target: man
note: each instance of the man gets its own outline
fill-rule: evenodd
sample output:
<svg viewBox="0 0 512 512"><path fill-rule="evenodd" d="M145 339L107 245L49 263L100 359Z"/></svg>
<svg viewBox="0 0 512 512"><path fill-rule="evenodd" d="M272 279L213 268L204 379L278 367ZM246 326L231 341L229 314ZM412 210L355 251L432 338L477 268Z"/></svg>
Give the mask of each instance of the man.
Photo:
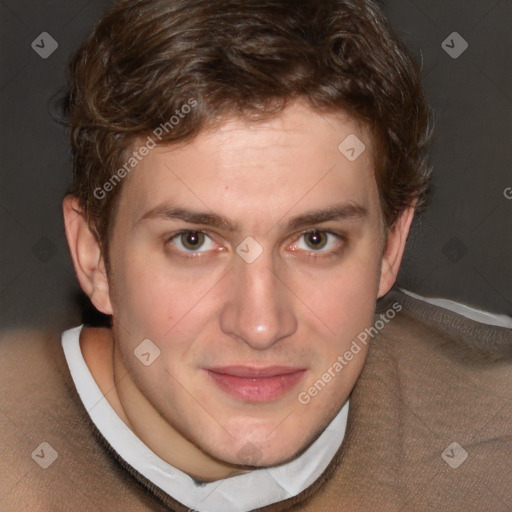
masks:
<svg viewBox="0 0 512 512"><path fill-rule="evenodd" d="M63 333L62 348L50 335L36 343L31 356L12 348L11 360L37 370L51 382L40 391L32 432L41 438L19 479L12 478L4 502L7 509L154 510L199 511L366 510L482 510L492 499L492 510L508 510L511 478L500 473L498 454L510 453L510 330L477 322L393 290L412 219L425 205L431 177L426 157L431 127L417 68L372 1L270 1L124 0L114 5L71 61L67 106L74 160L74 178L62 205L67 237L79 283L97 310L111 318L111 328L76 327ZM5 382L14 390L15 376ZM465 497L455 490L467 485Z"/></svg>

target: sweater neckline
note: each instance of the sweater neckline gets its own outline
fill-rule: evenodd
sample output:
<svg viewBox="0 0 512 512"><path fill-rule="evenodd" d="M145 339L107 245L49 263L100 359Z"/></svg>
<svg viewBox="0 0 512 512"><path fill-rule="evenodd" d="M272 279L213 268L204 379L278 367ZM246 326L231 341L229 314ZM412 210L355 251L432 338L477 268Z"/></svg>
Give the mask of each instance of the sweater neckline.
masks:
<svg viewBox="0 0 512 512"><path fill-rule="evenodd" d="M427 303L458 314L467 318L472 321L484 324L511 329L512 327L512 317L502 314L498 314L487 311L458 302L452 300L439 297L430 297L422 296L405 289L399 287L391 291L390 294L398 290L406 295Z"/></svg>
<svg viewBox="0 0 512 512"><path fill-rule="evenodd" d="M203 483L198 482L188 475L160 458L143 443L125 424L106 400L94 379L82 355L79 340L83 324L62 332L61 342L72 379L82 402L93 423L112 448L125 462L174 499L197 512L211 512L219 510L226 512L242 512L259 508L294 497L304 491L318 479L330 464L341 446L346 433L349 404L348 399L335 417L322 433L300 456L289 462L275 467L256 470L218 481Z"/></svg>

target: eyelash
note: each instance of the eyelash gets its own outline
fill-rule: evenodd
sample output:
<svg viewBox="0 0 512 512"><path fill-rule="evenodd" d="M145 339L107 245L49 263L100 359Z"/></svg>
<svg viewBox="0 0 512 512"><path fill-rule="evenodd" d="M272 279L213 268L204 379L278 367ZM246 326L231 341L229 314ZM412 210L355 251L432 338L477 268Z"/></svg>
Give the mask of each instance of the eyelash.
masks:
<svg viewBox="0 0 512 512"><path fill-rule="evenodd" d="M337 248L330 251L313 251L315 250L308 251L306 258L310 258L314 261L320 258L325 260L329 260L338 256L342 253L345 248L346 237L340 233L328 230L316 229L310 229L302 232L300 234L293 243L297 243L300 239L302 237L308 234L315 233L322 233L333 236L338 239L338 241L343 243ZM201 233L207 236L211 239L207 231L199 229L194 230L189 229L187 230L180 230L167 237L165 243L166 245L182 235L190 233ZM182 257L192 259L200 257L205 257L200 254L209 251L187 251L175 250Z"/></svg>

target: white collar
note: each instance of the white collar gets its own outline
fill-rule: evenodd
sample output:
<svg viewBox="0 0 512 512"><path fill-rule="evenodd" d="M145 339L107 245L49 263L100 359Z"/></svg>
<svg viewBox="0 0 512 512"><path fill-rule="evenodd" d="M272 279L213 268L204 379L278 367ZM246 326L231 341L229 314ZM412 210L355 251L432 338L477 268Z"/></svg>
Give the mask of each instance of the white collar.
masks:
<svg viewBox="0 0 512 512"><path fill-rule="evenodd" d="M414 298L451 311L477 322L507 328L512 328L512 318L506 315L493 313L466 305L466 304L439 297L425 297L399 287L400 291Z"/></svg>
<svg viewBox="0 0 512 512"><path fill-rule="evenodd" d="M131 466L157 486L184 505L200 512L244 512L269 505L296 496L318 479L332 460L343 440L347 423L349 399L323 432L309 448L297 458L285 464L267 469L261 469L218 481L200 484L188 475L164 461L148 448L125 424L106 400L96 383L83 357L78 339L84 324L62 332L62 345L67 363L78 393L91 419L103 436L117 453Z"/></svg>

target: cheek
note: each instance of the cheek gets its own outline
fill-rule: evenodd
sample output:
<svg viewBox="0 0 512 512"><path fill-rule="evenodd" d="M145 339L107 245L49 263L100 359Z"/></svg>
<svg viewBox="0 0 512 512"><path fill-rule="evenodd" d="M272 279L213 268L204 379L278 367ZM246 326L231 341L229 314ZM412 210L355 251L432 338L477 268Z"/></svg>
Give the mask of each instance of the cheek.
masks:
<svg viewBox="0 0 512 512"><path fill-rule="evenodd" d="M356 336L366 327L372 323L377 298L378 288L377 282L379 267L378 254L377 249L370 244L364 244L359 247L357 252L352 253L338 265L315 275L302 276L295 285L300 291L300 295L317 320L321 320L331 333L336 335L338 339L348 340Z"/></svg>
<svg viewBox="0 0 512 512"><path fill-rule="evenodd" d="M171 312L170 305L177 302L177 297L183 291L177 286L168 286L165 269L161 268L161 263L156 263L128 249L116 261L116 270L113 274L114 280L113 292L115 307L114 313L121 322L127 325L151 326L155 327L159 325L163 328L173 322L175 315Z"/></svg>
<svg viewBox="0 0 512 512"><path fill-rule="evenodd" d="M183 349L190 339L194 339L203 330L212 314L212 302L207 300L215 284L219 279L214 273L198 276L192 276L167 264L163 258L133 257L119 259L120 272L116 275L117 283L115 290L117 309L113 312L130 333L157 340L164 346L171 340L174 351Z"/></svg>

